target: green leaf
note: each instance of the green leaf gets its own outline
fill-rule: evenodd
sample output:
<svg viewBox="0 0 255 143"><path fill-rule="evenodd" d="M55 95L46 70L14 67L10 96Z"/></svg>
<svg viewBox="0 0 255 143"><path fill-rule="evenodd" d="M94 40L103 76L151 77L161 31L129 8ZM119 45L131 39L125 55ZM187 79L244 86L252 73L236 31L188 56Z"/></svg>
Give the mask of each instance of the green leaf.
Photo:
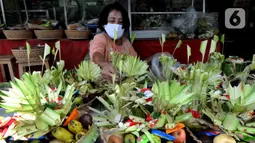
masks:
<svg viewBox="0 0 255 143"><path fill-rule="evenodd" d="M31 47L29 43L27 41L26 43L27 53L28 61L29 73L31 73L30 64L30 59Z"/></svg>
<svg viewBox="0 0 255 143"><path fill-rule="evenodd" d="M96 97L109 111L110 111L114 110L112 109L110 104L101 97Z"/></svg>
<svg viewBox="0 0 255 143"><path fill-rule="evenodd" d="M127 56L125 60L125 62L124 60L122 64L121 62L119 63L123 66L121 70L124 74L125 75L127 75L129 77L141 76L145 74L147 71L148 67L149 67L147 63L141 60L140 59L139 57Z"/></svg>
<svg viewBox="0 0 255 143"><path fill-rule="evenodd" d="M41 73L43 73L43 70L45 62L46 57L50 54L51 50L50 46L46 43L45 42L44 55L43 60L41 61L43 61Z"/></svg>
<svg viewBox="0 0 255 143"><path fill-rule="evenodd" d="M60 41L58 41L55 43L55 47L57 50L60 49Z"/></svg>
<svg viewBox="0 0 255 143"><path fill-rule="evenodd" d="M162 38L161 42L162 52L163 53L164 49L163 51L164 44L166 40L165 34L162 34Z"/></svg>
<svg viewBox="0 0 255 143"><path fill-rule="evenodd" d="M132 33L131 42L133 45L134 40L136 37L136 33L134 33L133 35Z"/></svg>
<svg viewBox="0 0 255 143"><path fill-rule="evenodd" d="M179 40L174 50L172 55L174 55L174 54L176 50L176 49L180 48L182 44L182 40Z"/></svg>
<svg viewBox="0 0 255 143"><path fill-rule="evenodd" d="M225 34L224 33L221 37L221 41L223 45L225 42Z"/></svg>
<svg viewBox="0 0 255 143"><path fill-rule="evenodd" d="M216 48L216 42L213 40L211 40L210 50L210 54L211 53L215 52Z"/></svg>
<svg viewBox="0 0 255 143"><path fill-rule="evenodd" d="M142 130L147 137L151 143L155 143L154 138L153 140L153 135L151 134L150 133L148 130Z"/></svg>
<svg viewBox="0 0 255 143"><path fill-rule="evenodd" d="M84 81L84 80L87 81L94 81L98 79L101 73L101 70L99 66L98 65L87 60L86 60L84 61L83 61L78 65L77 74L80 79Z"/></svg>
<svg viewBox="0 0 255 143"><path fill-rule="evenodd" d="M218 35L214 35L213 40L217 43L219 40L219 36Z"/></svg>
<svg viewBox="0 0 255 143"><path fill-rule="evenodd" d="M255 54L253 55L252 64L255 64Z"/></svg>
<svg viewBox="0 0 255 143"><path fill-rule="evenodd" d="M162 44L164 44L166 40L166 38L165 34L162 34Z"/></svg>
<svg viewBox="0 0 255 143"><path fill-rule="evenodd" d="M179 40L175 48L176 48L176 49L181 47L182 43L182 40Z"/></svg>
<svg viewBox="0 0 255 143"><path fill-rule="evenodd" d="M61 61L61 54L60 41L58 41L55 43L56 53L54 57L54 62L56 59L56 57L59 51L59 58Z"/></svg>
<svg viewBox="0 0 255 143"><path fill-rule="evenodd" d="M53 47L52 52L51 50L52 55L56 55L56 52L54 48Z"/></svg>
<svg viewBox="0 0 255 143"><path fill-rule="evenodd" d="M189 64L189 58L191 55L191 48L188 44L187 47L187 60Z"/></svg>
<svg viewBox="0 0 255 143"><path fill-rule="evenodd" d="M116 74L113 74L112 77L112 84L115 85L116 78Z"/></svg>
<svg viewBox="0 0 255 143"><path fill-rule="evenodd" d="M118 35L116 29L114 29L114 42L116 40Z"/></svg>
<svg viewBox="0 0 255 143"><path fill-rule="evenodd" d="M204 58L206 50L208 40L205 40L201 42L200 49L201 54L202 52L203 57L202 58L202 63L204 60Z"/></svg>
<svg viewBox="0 0 255 143"><path fill-rule="evenodd" d="M29 43L27 41L26 43L27 53L28 57L30 57L31 49L31 47Z"/></svg>
<svg viewBox="0 0 255 143"><path fill-rule="evenodd" d="M48 55L50 54L51 50L50 46L47 44L45 44L44 55L43 59L44 58L43 60L45 60Z"/></svg>

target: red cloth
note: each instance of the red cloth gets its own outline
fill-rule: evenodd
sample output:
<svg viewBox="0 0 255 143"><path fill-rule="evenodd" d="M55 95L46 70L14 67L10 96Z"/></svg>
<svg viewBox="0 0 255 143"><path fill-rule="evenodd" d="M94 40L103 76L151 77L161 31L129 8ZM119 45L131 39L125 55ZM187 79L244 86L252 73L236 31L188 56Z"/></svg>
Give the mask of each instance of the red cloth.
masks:
<svg viewBox="0 0 255 143"><path fill-rule="evenodd" d="M203 40L199 40L193 39L195 40L183 40L182 43L181 47L176 50L174 56L178 61L184 64L188 63L187 62L187 46L188 44L191 48L191 55L189 59L190 64L191 63L199 61L202 61L202 55L200 52L200 45L202 41ZM159 40L141 40L137 41L134 41L134 43L133 45L135 50L138 54L142 60L149 58L151 56L156 53L162 52L162 48L161 48ZM173 54L173 52L178 42L178 40L167 40L164 44L163 52L168 52L171 54ZM210 40L208 40L206 53L205 56L204 61L206 61L207 60L210 47ZM218 45L216 51L220 51L220 47Z"/></svg>
<svg viewBox="0 0 255 143"><path fill-rule="evenodd" d="M73 68L78 66L82 60L84 60L85 57L88 52L88 47L89 41L79 41L65 40L61 40L61 56L63 61L64 59L65 63L65 68L69 69L73 69Z"/></svg>
<svg viewBox="0 0 255 143"><path fill-rule="evenodd" d="M84 58L88 51L88 45L89 41L87 40L81 40L83 41L76 40L72 40L62 39L64 40L60 40L61 48L61 56L63 61L64 59L65 63L65 68L70 69L72 69L78 65ZM202 40L183 40L183 44L182 44L181 48L177 49L174 56L179 62L183 63L187 63L187 46L188 44L191 48L192 55L190 58L190 62L192 62L201 61L202 57L202 56L199 50L200 48L200 44ZM159 40L136 40L133 45L135 50L141 58L143 60L153 55L153 54L161 52L161 47L159 43ZM43 45L46 43L50 45L52 47L56 41L44 41L35 39L29 40L12 41L4 39L5 40L0 40L0 55L12 54L11 49L12 48L13 48L21 46L25 46L25 42L29 42L31 46L32 45L36 45L40 44ZM164 51L170 53L171 55L178 41L176 40L167 40L164 45ZM205 58L205 60L207 60L207 56L209 51L210 43L208 40L207 52ZM2 75L0 69L0 82L4 81L3 80ZM16 69L15 75L18 77L18 73ZM219 47L217 49L219 52Z"/></svg>

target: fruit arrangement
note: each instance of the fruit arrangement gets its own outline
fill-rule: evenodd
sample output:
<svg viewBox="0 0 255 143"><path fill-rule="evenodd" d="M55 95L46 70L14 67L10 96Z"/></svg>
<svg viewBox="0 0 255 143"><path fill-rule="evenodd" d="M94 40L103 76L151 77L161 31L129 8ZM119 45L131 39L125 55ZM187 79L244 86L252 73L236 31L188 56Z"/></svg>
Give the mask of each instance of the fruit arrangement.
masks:
<svg viewBox="0 0 255 143"><path fill-rule="evenodd" d="M115 53L111 53L111 61L118 74L113 76L112 82L105 81L101 76L101 70L99 66L87 60L81 62L77 68L71 71L64 70L64 61L57 62L57 66L47 70L42 74L41 72L25 73L21 79L16 79L10 83L10 87L0 91L0 95L2 99L0 106L6 110L6 112L14 113L12 117L1 118L0 130L2 135L2 141L26 141L30 142L43 139L54 143L58 142L71 143L93 143L100 137L105 143L146 143L150 142L155 143L180 143L189 142L188 138L189 136L194 140L200 142L202 136L210 137L213 142L218 143L222 140L229 142L235 142L239 141L248 142L255 140L255 116L254 112L255 108L255 76L253 72L255 69L255 55L252 62L247 62L245 67L239 68L233 72L228 76L223 67L232 57L225 59L224 55L210 50L211 52L207 62L203 61L206 49L206 40L201 43L202 62L181 64L172 56L163 52L154 59L151 66L137 57ZM245 63L242 59L238 58L231 63ZM52 51L49 46L45 46L46 54ZM59 48L58 43L54 47ZM118 75L119 81L115 80ZM191 53L187 52L189 57ZM234 64L233 69L237 67ZM54 56L58 55L54 52Z"/></svg>
<svg viewBox="0 0 255 143"><path fill-rule="evenodd" d="M49 142L53 143L57 141L60 142L68 143L85 142L83 141L86 136L86 140L88 140L88 136L89 132L95 132L93 133L89 133L93 135L91 136L90 134L92 140L88 142L93 142L97 139L98 135L97 130L93 129L93 130L90 128L94 128L96 127L92 125L92 119L91 115L87 114L85 114L83 115L77 119L70 120L67 125L68 126L61 126L54 128L51 132L52 136L56 139L54 139Z"/></svg>
<svg viewBox="0 0 255 143"><path fill-rule="evenodd" d="M87 27L84 27L82 24L78 23L73 23L75 24L70 24L67 26L67 30L75 30L82 31L87 30Z"/></svg>

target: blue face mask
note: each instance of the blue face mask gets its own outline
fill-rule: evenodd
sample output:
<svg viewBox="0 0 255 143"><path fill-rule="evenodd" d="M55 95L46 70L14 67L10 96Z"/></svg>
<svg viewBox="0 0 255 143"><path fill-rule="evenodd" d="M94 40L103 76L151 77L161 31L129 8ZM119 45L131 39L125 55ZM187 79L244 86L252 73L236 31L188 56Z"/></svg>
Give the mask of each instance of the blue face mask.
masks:
<svg viewBox="0 0 255 143"><path fill-rule="evenodd" d="M108 24L104 26L104 28L110 38L111 37L113 40L114 38L114 33L115 29L116 31L117 37L116 35L117 38L115 39L118 39L122 37L124 32L124 29L122 29L122 25L118 24L112 24L108 23Z"/></svg>

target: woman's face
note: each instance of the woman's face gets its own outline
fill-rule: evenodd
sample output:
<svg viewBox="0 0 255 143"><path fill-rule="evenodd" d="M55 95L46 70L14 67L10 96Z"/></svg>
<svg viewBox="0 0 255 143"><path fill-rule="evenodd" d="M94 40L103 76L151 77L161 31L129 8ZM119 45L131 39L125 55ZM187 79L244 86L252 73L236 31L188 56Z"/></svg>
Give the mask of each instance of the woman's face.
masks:
<svg viewBox="0 0 255 143"><path fill-rule="evenodd" d="M122 25L122 16L121 12L116 10L113 10L109 13L108 18L108 23L113 24L118 24Z"/></svg>

